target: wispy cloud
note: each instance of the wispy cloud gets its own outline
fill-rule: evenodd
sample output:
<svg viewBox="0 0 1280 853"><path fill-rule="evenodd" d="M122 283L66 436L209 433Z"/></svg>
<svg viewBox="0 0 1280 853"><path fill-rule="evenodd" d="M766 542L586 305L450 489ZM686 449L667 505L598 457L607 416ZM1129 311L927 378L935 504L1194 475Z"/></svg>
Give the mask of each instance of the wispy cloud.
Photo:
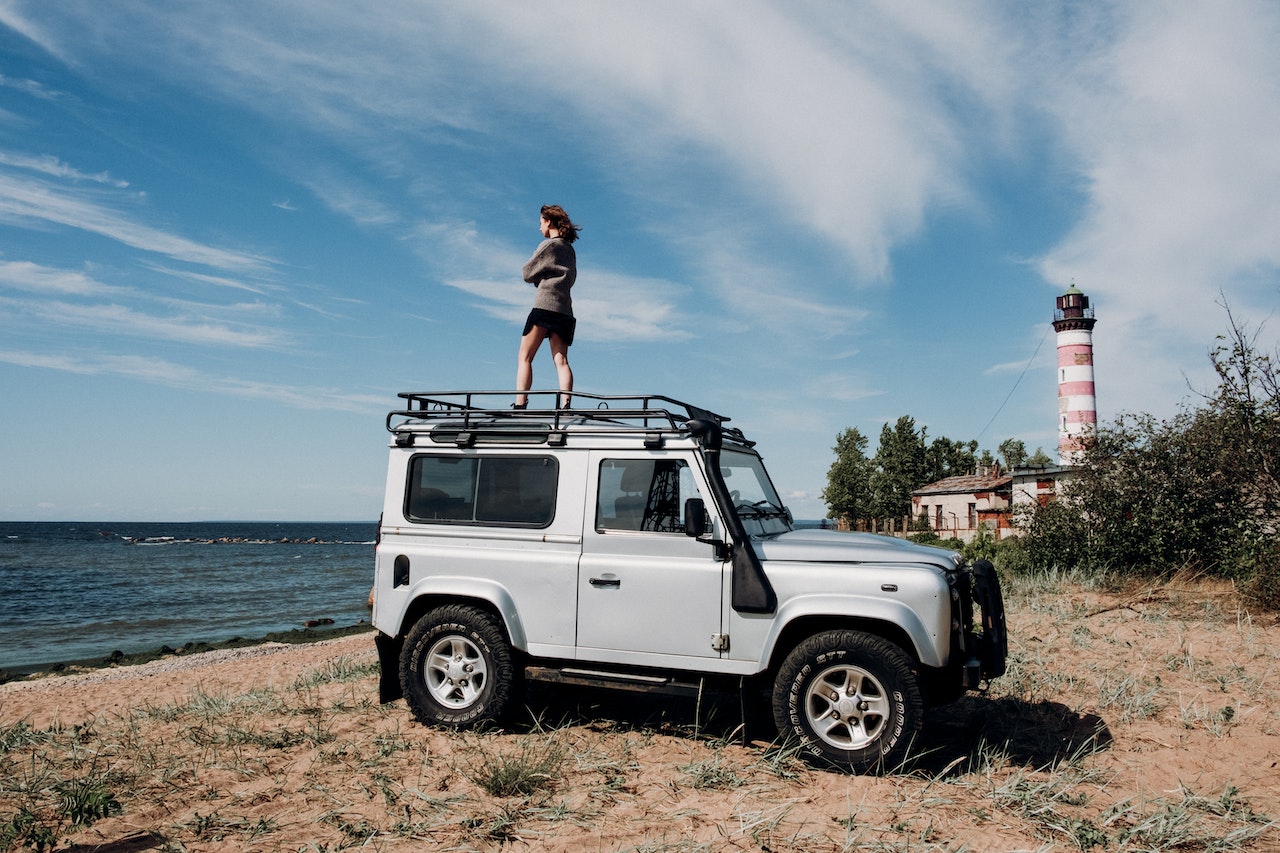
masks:
<svg viewBox="0 0 1280 853"><path fill-rule="evenodd" d="M349 392L334 388L295 386L233 377L218 376L161 358L132 355L83 355L49 354L0 349L0 362L28 367L95 376L112 376L175 388L249 399L265 399L302 409L356 412L364 414L385 409L387 400L382 396Z"/></svg>
<svg viewBox="0 0 1280 853"><path fill-rule="evenodd" d="M24 14L22 10L23 4L9 0L0 3L0 24L8 27L41 46L45 51L66 61L68 59L59 46L56 39L50 34L48 28L37 23L32 16ZM0 76L0 81L6 79Z"/></svg>
<svg viewBox="0 0 1280 853"><path fill-rule="evenodd" d="M75 193L48 183L0 173L0 221L31 226L42 224L64 226L104 236L136 249L218 269L240 271L265 269L273 262L264 256L213 247L143 224L83 193Z"/></svg>
<svg viewBox="0 0 1280 853"><path fill-rule="evenodd" d="M128 188L128 182L112 178L108 173L86 174L50 155L39 156L18 154L10 152L0 151L0 164L37 172L57 178L75 181L86 181L104 184L120 189Z"/></svg>
<svg viewBox="0 0 1280 853"><path fill-rule="evenodd" d="M49 90L37 81L23 78L15 78L0 74L0 87L20 92L27 95L44 100L51 100L57 97L57 93ZM0 23L5 23L4 18L0 17ZM0 16L4 13L0 12Z"/></svg>
<svg viewBox="0 0 1280 853"><path fill-rule="evenodd" d="M111 296L131 293L128 289L105 284L82 272L49 267L26 261L0 261L0 284L8 288L39 293L84 296Z"/></svg>
<svg viewBox="0 0 1280 853"><path fill-rule="evenodd" d="M250 348L279 348L291 342L294 337L278 327L281 307L267 302L214 304L173 297L166 291L150 292L131 287L109 285L84 272L45 266L26 261L0 261L0 288L34 294L37 298L0 297L7 323L50 329L72 327L107 336L181 342L189 345ZM159 267L155 271L185 279L190 276ZM235 286L232 282L215 279L211 282L223 287ZM168 310L167 316L148 309L158 305ZM193 280L205 283L208 277L195 275Z"/></svg>
<svg viewBox="0 0 1280 853"><path fill-rule="evenodd" d="M47 327L71 326L106 335L174 341L195 345L209 345L254 348L273 348L282 346L289 338L279 330L240 324L236 325L194 316L179 316L163 317L118 304L80 304L54 300L43 301L21 300L0 297L0 304L12 320L24 319L38 322Z"/></svg>
<svg viewBox="0 0 1280 853"><path fill-rule="evenodd" d="M265 296L269 291L281 289L269 287L260 283L249 283L242 279L196 272L189 270L182 270L158 264L143 264L150 269L167 277L211 285L215 287L246 291Z"/></svg>
<svg viewBox="0 0 1280 853"><path fill-rule="evenodd" d="M393 225L401 220L400 214L383 200L379 198L377 192L363 182L331 170L324 172L314 172L299 178L325 206L364 227Z"/></svg>

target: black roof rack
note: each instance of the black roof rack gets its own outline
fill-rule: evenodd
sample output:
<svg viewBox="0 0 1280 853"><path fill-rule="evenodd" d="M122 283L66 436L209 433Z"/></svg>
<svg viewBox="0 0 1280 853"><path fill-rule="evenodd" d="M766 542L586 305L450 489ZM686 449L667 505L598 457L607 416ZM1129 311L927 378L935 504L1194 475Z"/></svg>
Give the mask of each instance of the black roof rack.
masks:
<svg viewBox="0 0 1280 853"><path fill-rule="evenodd" d="M689 433L688 422L696 420L711 421L720 427L725 438L747 446L754 446L738 428L726 428L729 418L699 407L661 395L604 395L572 391L572 408L558 408L560 391L445 391L441 392L404 392L397 396L406 401L406 408L388 412L386 423L388 431L396 433L411 422L448 423L450 429L510 431L519 424L538 424L553 431L562 431L572 425L574 433L615 434L648 431L660 433ZM516 410L511 405L517 393L528 393L529 408ZM539 400L549 400L552 406L539 408Z"/></svg>

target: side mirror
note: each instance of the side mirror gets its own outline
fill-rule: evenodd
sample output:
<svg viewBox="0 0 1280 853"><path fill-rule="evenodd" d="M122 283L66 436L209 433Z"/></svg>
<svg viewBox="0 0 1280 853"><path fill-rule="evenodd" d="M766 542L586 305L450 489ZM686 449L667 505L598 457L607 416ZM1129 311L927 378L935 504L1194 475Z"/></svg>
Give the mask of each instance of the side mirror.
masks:
<svg viewBox="0 0 1280 853"><path fill-rule="evenodd" d="M684 533L691 538L697 538L703 536L707 531L707 516L704 501L700 498L688 498L684 505Z"/></svg>

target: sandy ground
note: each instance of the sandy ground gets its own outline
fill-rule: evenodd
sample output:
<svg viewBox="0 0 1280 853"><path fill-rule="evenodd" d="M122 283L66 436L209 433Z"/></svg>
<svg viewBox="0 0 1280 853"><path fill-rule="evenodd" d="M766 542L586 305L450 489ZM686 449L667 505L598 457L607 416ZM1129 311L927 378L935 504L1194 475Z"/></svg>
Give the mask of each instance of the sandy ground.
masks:
<svg viewBox="0 0 1280 853"><path fill-rule="evenodd" d="M642 700L598 692L532 691L530 724L484 733L436 731L416 724L402 702L379 707L372 635L358 635L302 646L266 645L0 686L0 838L24 808L76 851L379 850L693 851L698 850L1280 850L1280 627L1274 615L1248 615L1224 589L1162 587L1112 595L1073 589L1014 591L1010 597L1011 668L989 691L930 713L919 757L892 774L855 777L810 767L757 733L740 729L737 703ZM101 818L78 828L59 816L72 790L108 791Z"/></svg>

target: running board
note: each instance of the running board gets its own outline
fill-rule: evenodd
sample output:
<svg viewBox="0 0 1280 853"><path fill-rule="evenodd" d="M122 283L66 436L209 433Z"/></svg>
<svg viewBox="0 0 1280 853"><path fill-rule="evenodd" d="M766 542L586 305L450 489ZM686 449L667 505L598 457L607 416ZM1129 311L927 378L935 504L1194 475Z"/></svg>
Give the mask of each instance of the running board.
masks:
<svg viewBox="0 0 1280 853"><path fill-rule="evenodd" d="M647 675L636 673L602 671L572 668L557 668L530 666L523 670L526 678L534 681L593 687L603 687L655 694L696 696L702 688L700 683L681 682L669 677Z"/></svg>

